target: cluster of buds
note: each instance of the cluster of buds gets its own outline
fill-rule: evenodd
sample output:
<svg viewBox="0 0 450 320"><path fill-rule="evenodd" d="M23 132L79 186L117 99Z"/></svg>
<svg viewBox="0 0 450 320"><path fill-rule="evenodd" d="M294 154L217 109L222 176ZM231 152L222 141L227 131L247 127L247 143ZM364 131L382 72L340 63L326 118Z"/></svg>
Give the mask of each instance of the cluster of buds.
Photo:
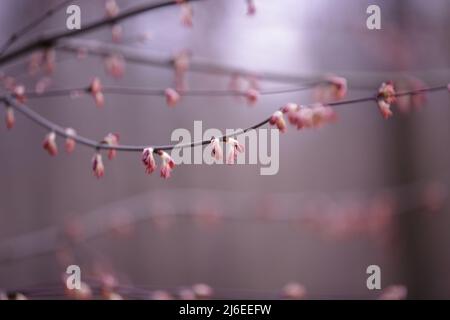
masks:
<svg viewBox="0 0 450 320"><path fill-rule="evenodd" d="M146 174L151 174L156 168L156 162L154 158L153 154L156 153L160 156L161 160L161 165L160 176L165 179L170 178L171 172L175 165L175 163L170 155L162 150L158 150L156 151L152 148L144 148L142 155L142 161L146 169Z"/></svg>
<svg viewBox="0 0 450 320"><path fill-rule="evenodd" d="M97 77L95 77L91 83L91 84L88 90L91 94L93 97L97 107L99 107L99 108L104 106L104 95L102 91L102 85L100 79Z"/></svg>
<svg viewBox="0 0 450 320"><path fill-rule="evenodd" d="M53 130L45 136L42 146L51 156L56 156L58 153L58 148L56 142L56 134ZM65 131L66 138L65 141L65 149L67 153L71 153L75 150L76 142L75 138L77 134L75 130L71 128L66 128Z"/></svg>
<svg viewBox="0 0 450 320"><path fill-rule="evenodd" d="M342 100L346 96L347 92L347 80L344 78L332 75L328 75L330 76L326 76L322 82L316 86L314 93L314 98L316 101L324 103L325 102L335 101Z"/></svg>
<svg viewBox="0 0 450 320"><path fill-rule="evenodd" d="M116 17L119 13L120 10L115 0L107 0L105 4L105 9L107 18L112 18ZM114 24L111 29L112 33L112 38L114 42L119 42L122 38L123 31L121 26L117 24Z"/></svg>
<svg viewBox="0 0 450 320"><path fill-rule="evenodd" d="M58 150L56 142L56 136L55 132L52 131L45 136L43 143L43 148L52 156L56 156L58 152Z"/></svg>
<svg viewBox="0 0 450 320"><path fill-rule="evenodd" d="M391 108L391 104L395 102L396 100L396 93L393 82L391 81L387 81L389 82L382 83L378 91L377 99L377 103L382 116L386 119L390 118L393 114Z"/></svg>
<svg viewBox="0 0 450 320"><path fill-rule="evenodd" d="M182 0L180 4L181 8L181 17L180 19L183 26L190 28L193 26L193 10L191 5L190 4L183 1Z"/></svg>
<svg viewBox="0 0 450 320"><path fill-rule="evenodd" d="M256 77L252 76L244 77L237 73L233 73L230 78L229 89L237 94L238 97L241 96L245 97L248 105L252 106L258 102L260 94L258 81ZM245 84L244 81L247 83L247 89L243 88Z"/></svg>
<svg viewBox="0 0 450 320"><path fill-rule="evenodd" d="M168 89L165 89L164 93L166 100L167 105L170 107L174 107L179 101L181 96L180 95L175 89L171 88L166 88Z"/></svg>
<svg viewBox="0 0 450 320"><path fill-rule="evenodd" d="M49 74L53 73L55 68L55 61L56 61L54 49L48 48L46 50L40 51L35 52L32 54L28 64L28 71L30 75L35 75L38 71L42 69Z"/></svg>
<svg viewBox="0 0 450 320"><path fill-rule="evenodd" d="M113 54L104 59L106 72L115 78L120 78L124 75L125 71L125 61L122 55L117 54Z"/></svg>
<svg viewBox="0 0 450 320"><path fill-rule="evenodd" d="M297 127L298 130L305 128L319 128L325 124L332 123L336 120L337 116L333 108L329 106L325 106L321 104L315 104L310 107L300 106L294 103L288 103L279 110L273 113L269 120L270 125L276 125L281 132L286 132L286 123L283 116L286 114L290 124Z"/></svg>
<svg viewBox="0 0 450 320"><path fill-rule="evenodd" d="M115 133L109 133L109 134L105 136L103 140L100 142L103 144L105 144L111 147L114 147L118 145L119 143L120 138L119 134ZM108 148L108 159L111 160L115 158L116 156L116 151L114 148L110 148L109 150Z"/></svg>

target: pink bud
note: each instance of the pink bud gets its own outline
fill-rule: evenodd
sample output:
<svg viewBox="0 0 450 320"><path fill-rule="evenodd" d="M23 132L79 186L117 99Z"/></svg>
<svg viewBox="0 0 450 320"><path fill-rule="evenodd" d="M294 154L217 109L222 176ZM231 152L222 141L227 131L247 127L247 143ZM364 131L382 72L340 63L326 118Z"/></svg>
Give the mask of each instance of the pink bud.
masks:
<svg viewBox="0 0 450 320"><path fill-rule="evenodd" d="M402 300L406 299L407 295L407 290L406 286L402 285L392 285L390 286L389 286L384 289L379 297L380 300Z"/></svg>
<svg viewBox="0 0 450 320"><path fill-rule="evenodd" d="M193 26L193 10L190 4L186 3L182 3L181 6L181 21L182 25L189 28Z"/></svg>
<svg viewBox="0 0 450 320"><path fill-rule="evenodd" d="M345 78L341 77L334 76L330 76L325 79L328 81L332 88L332 94L334 99L336 100L340 100L344 98L346 96L347 92L347 81Z"/></svg>
<svg viewBox="0 0 450 320"><path fill-rule="evenodd" d="M119 145L118 144L120 139L119 134L114 133L110 133L103 139L102 143L106 144L111 147ZM113 149L108 149L108 159L111 160L115 158L116 154L116 150L112 148Z"/></svg>
<svg viewBox="0 0 450 320"><path fill-rule="evenodd" d="M254 2L254 0L247 0L247 15L251 16L255 15L256 11L256 6Z"/></svg>
<svg viewBox="0 0 450 320"><path fill-rule="evenodd" d="M192 287L192 289L195 295L200 299L202 299L211 298L213 294L213 290L209 285L201 283L197 283L199 284L194 284Z"/></svg>
<svg viewBox="0 0 450 320"><path fill-rule="evenodd" d="M25 87L22 85L16 85L13 90L13 93L15 97L20 103L24 103L26 100L25 91Z"/></svg>
<svg viewBox="0 0 450 320"><path fill-rule="evenodd" d="M119 12L119 8L115 0L107 0L105 4L105 9L107 17L112 18L118 15Z"/></svg>
<svg viewBox="0 0 450 320"><path fill-rule="evenodd" d="M175 164L171 156L167 153L161 150L159 150L158 153L161 158L162 162L161 165L161 169L160 173L161 177L165 179L170 178L171 172L175 165Z"/></svg>
<svg viewBox="0 0 450 320"><path fill-rule="evenodd" d="M184 90L186 87L185 78L185 74L189 67L190 61L190 55L188 51L182 51L182 52L175 56L173 63L174 65L175 77L175 81L176 89L180 91Z"/></svg>
<svg viewBox="0 0 450 320"><path fill-rule="evenodd" d="M165 93L166 101L166 102L169 107L173 107L177 104L180 99L180 95L176 90L171 88L167 88L164 92Z"/></svg>
<svg viewBox="0 0 450 320"><path fill-rule="evenodd" d="M121 25L117 24L116 24L111 27L112 40L113 42L117 42L116 43L121 41L123 36L123 29Z"/></svg>
<svg viewBox="0 0 450 320"><path fill-rule="evenodd" d="M58 151L56 143L56 136L55 132L51 132L46 135L46 136L43 143L43 148L52 156L53 156L57 155Z"/></svg>
<svg viewBox="0 0 450 320"><path fill-rule="evenodd" d="M293 125L296 125L298 120L298 112L300 109L300 108L297 104L293 103L287 103L286 105L282 107L281 111L287 115L289 123Z"/></svg>
<svg viewBox="0 0 450 320"><path fill-rule="evenodd" d="M75 130L71 128L67 128L65 131L65 132L67 136L65 142L65 149L67 153L71 153L74 151L76 144L76 142L74 138L76 136L76 132Z"/></svg>
<svg viewBox="0 0 450 320"><path fill-rule="evenodd" d="M93 95L94 94L98 93L102 91L102 85L100 79L97 77L95 77L91 83L90 87L90 91Z"/></svg>
<svg viewBox="0 0 450 320"><path fill-rule="evenodd" d="M154 151L154 149L152 148L147 148L143 150L142 157L142 161L144 164L146 168L146 172L147 174L151 174L156 168L156 163L153 155Z"/></svg>
<svg viewBox="0 0 450 320"><path fill-rule="evenodd" d="M44 52L44 65L46 72L50 74L54 72L55 68L56 61L55 54L55 50L50 48L51 49L46 49Z"/></svg>
<svg viewBox="0 0 450 320"><path fill-rule="evenodd" d="M66 288L65 290L66 294L70 299L81 300L87 300L91 299L93 294L91 289L89 285L84 282L81 282L80 287L80 289L75 288L73 289Z"/></svg>
<svg viewBox="0 0 450 320"><path fill-rule="evenodd" d="M259 97L260 94L258 90L251 88L245 92L245 96L249 105L253 105L258 101Z"/></svg>
<svg viewBox="0 0 450 320"><path fill-rule="evenodd" d="M390 81L387 82L382 84L379 89L377 99L378 106L383 118L387 119L391 117L393 114L390 108L391 104L395 102L396 100L396 94L393 83Z"/></svg>
<svg viewBox="0 0 450 320"><path fill-rule="evenodd" d="M211 141L212 148L211 155L211 156L217 160L218 160L222 159L223 155L223 154L219 139L217 138L213 138Z"/></svg>
<svg viewBox="0 0 450 320"><path fill-rule="evenodd" d="M6 108L5 120L7 129L11 129L14 127L15 121L15 117L13 108L9 106L9 107Z"/></svg>
<svg viewBox="0 0 450 320"><path fill-rule="evenodd" d="M124 75L125 71L125 62L124 58L120 55L116 54L113 54L105 59L105 68L107 72L108 73L112 76L116 78L120 78Z"/></svg>
<svg viewBox="0 0 450 320"><path fill-rule="evenodd" d="M300 284L295 282L292 282L285 285L282 290L282 296L287 299L301 299L305 298L306 294L306 290L304 286Z"/></svg>
<svg viewBox="0 0 450 320"><path fill-rule="evenodd" d="M278 110L277 112L276 110L270 118L269 123L272 125L276 125L279 130L283 133L286 131L286 123L284 119L282 111Z"/></svg>
<svg viewBox="0 0 450 320"><path fill-rule="evenodd" d="M233 164L236 162L238 154L244 152L244 146L237 141L236 139L228 137L226 142L229 146L229 149L227 157L227 164Z"/></svg>
<svg viewBox="0 0 450 320"><path fill-rule="evenodd" d="M104 103L104 96L102 92L102 85L100 79L97 77L95 77L92 82L89 88L89 90L91 93L93 97L97 107L103 107Z"/></svg>
<svg viewBox="0 0 450 320"><path fill-rule="evenodd" d="M93 173L95 177L100 178L104 176L104 167L101 154L97 152L94 156L92 160L92 163Z"/></svg>

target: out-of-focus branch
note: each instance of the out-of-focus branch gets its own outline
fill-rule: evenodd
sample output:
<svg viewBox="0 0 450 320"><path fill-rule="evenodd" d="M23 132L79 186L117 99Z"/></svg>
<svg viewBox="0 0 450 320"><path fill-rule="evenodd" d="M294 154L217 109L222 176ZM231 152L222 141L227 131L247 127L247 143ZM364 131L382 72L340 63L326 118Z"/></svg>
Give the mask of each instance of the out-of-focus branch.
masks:
<svg viewBox="0 0 450 320"><path fill-rule="evenodd" d="M54 46L56 42L62 39L81 35L107 25L113 25L119 22L146 12L178 4L178 1L165 1L153 2L152 2L139 5L124 11L113 17L107 17L85 25L80 29L59 32L33 40L14 50L7 54L0 56L0 66L20 57L37 49L42 48L46 48ZM189 2L198 1L200 0L184 0Z"/></svg>
<svg viewBox="0 0 450 320"><path fill-rule="evenodd" d="M8 39L1 47L0 52L0 57L4 54L8 48L16 42L23 36L47 19L73 1L71 0L65 0L60 3L49 9L40 16L22 28L13 33Z"/></svg>

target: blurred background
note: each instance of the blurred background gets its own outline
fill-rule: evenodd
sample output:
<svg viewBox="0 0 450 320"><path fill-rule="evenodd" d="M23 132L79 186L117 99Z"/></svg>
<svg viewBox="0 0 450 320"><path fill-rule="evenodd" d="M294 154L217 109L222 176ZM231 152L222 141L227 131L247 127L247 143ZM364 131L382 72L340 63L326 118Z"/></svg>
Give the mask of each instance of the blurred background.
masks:
<svg viewBox="0 0 450 320"><path fill-rule="evenodd" d="M13 131L0 126L0 289L21 291L48 283L59 283L68 264L78 264L85 280L111 274L121 285L170 292L204 282L214 290L214 297L233 298L283 297L286 284L295 283L306 291L306 298L377 298L381 292L366 289L366 268L373 264L380 265L383 288L396 284L406 286L409 298L450 298L449 208L445 198L449 177L449 92L441 91L428 94L424 107L407 113L394 107L394 117L385 122L373 102L338 107L338 123L316 130L298 131L290 127L280 138L280 171L274 176L260 176L258 165L177 165L170 180L160 179L157 172L146 176L138 153L121 153L112 161L105 159L105 175L101 180L92 176L91 161L94 150L78 145L74 154L51 157L41 148L45 131L19 114ZM245 0L208 0L193 3L193 27L188 29L180 23L180 8L174 6L146 13L122 22L124 46L145 54L169 57L188 49L194 59L251 70L313 77L331 73L348 78L349 99L373 95L383 81L418 78L430 86L450 83L450 2L446 0L340 1L255 0L256 14L248 17ZM104 109L97 108L89 95L74 99L68 96L28 99L29 107L64 127L74 127L80 134L100 141L108 132L119 132L123 144L168 144L174 128L193 130L193 121L202 119L204 128L241 128L257 123L287 102L312 103L312 90L262 96L254 107L234 97L184 97L175 108L167 108L163 97L106 95ZM104 57L89 54L81 60L72 52L56 50L56 62L49 89L87 86L95 75L106 85L166 89L174 84L173 70L126 62L124 76L112 78L105 69ZM4 0L0 1L0 42L59 1ZM1 71L32 90L45 73L28 74L26 56L0 67ZM187 73L189 89L223 89L229 86L230 76ZM63 9L32 30L22 41L65 28L67 15ZM81 7L81 25L105 16L105 1L72 1ZM382 30L368 30L366 8L373 3L381 7ZM83 34L80 38L111 43L111 27ZM285 88L296 84L259 80L261 88ZM116 0L122 10L142 2ZM149 35L148 41L124 41L145 33Z"/></svg>

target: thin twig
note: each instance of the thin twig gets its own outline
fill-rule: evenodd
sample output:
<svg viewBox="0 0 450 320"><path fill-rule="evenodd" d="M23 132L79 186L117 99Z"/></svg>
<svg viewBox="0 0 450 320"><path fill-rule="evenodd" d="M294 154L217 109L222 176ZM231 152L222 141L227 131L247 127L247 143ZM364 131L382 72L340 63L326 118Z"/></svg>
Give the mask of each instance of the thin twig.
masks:
<svg viewBox="0 0 450 320"><path fill-rule="evenodd" d="M109 94L131 95L154 96L165 96L165 89L147 88L142 88L118 86L102 86L102 93ZM205 89L190 89L178 92L182 96L191 96L204 97L213 96L217 97L222 96L240 96L245 97L247 93L241 90L227 90ZM68 88L51 90L40 93L31 91L24 94L28 98L41 98L54 97L69 96L74 93L89 93L90 89L89 87L79 87L75 88ZM313 85L308 85L297 87L262 90L258 92L261 95L272 95L299 92L310 89L317 84Z"/></svg>
<svg viewBox="0 0 450 320"><path fill-rule="evenodd" d="M205 140L182 144L152 146L150 145L110 145L100 142L78 135L71 135L66 132L66 129L42 116L24 104L19 102L10 95L5 95L0 97L6 106L11 106L16 110L24 115L39 125L47 129L64 138L72 138L77 142L86 146L99 150L103 149L108 150L113 149L119 151L124 151L141 152L146 148L152 147L155 153L160 150L167 151L176 149L189 148L209 144L211 140ZM259 128L265 125L270 121L270 116L260 122L245 129L237 130L230 134L217 137L220 141L227 141L228 138L239 136L251 130ZM328 103L327 105L335 107L337 106L348 105L377 100L376 96L359 98ZM419 93L440 91L449 89L446 85L426 88L410 91L397 93L395 96L415 95ZM303 106L306 107L314 107L314 104Z"/></svg>

